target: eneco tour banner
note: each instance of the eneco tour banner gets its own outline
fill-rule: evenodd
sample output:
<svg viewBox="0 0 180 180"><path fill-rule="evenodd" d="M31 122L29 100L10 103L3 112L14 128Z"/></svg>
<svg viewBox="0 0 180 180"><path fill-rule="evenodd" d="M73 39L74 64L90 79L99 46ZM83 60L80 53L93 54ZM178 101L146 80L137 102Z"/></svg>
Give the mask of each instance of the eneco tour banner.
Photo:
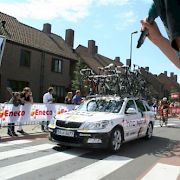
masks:
<svg viewBox="0 0 180 180"><path fill-rule="evenodd" d="M60 104L40 104L36 103L38 104L29 104L21 105L17 107L13 106L13 104L0 104L0 124L9 123L22 122L44 121L50 120L53 116L58 114L58 115L63 113L74 109L75 107L75 105Z"/></svg>

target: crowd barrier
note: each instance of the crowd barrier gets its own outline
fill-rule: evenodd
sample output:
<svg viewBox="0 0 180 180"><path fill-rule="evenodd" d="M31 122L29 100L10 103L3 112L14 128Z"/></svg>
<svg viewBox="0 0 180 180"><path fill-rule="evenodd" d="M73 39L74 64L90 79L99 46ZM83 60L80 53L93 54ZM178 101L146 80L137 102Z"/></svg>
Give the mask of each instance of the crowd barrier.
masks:
<svg viewBox="0 0 180 180"><path fill-rule="evenodd" d="M178 107L170 107L169 110L169 114L174 115L172 114L176 115L180 115L180 106L176 106Z"/></svg>
<svg viewBox="0 0 180 180"><path fill-rule="evenodd" d="M33 104L28 104L17 106L17 107L12 104L0 104L0 125L2 126L9 123L21 123L25 125L26 124L31 124L43 121L47 121L54 117L52 116L63 114L61 113L66 112L74 109L76 105L66 104L50 104L37 103ZM173 107L169 108L169 114L172 115L180 115L180 106L176 106L178 107Z"/></svg>
<svg viewBox="0 0 180 180"><path fill-rule="evenodd" d="M17 107L12 104L0 104L0 125L2 126L9 123L14 123L31 124L43 121L47 121L54 117L52 116L63 114L61 113L66 112L74 109L76 105L60 104L48 104L37 103L33 104L28 104L17 106Z"/></svg>
<svg viewBox="0 0 180 180"><path fill-rule="evenodd" d="M179 116L180 114L180 106L175 106L177 107L170 107L168 108L168 112L169 116ZM161 114L162 112L162 110L157 110L157 114Z"/></svg>

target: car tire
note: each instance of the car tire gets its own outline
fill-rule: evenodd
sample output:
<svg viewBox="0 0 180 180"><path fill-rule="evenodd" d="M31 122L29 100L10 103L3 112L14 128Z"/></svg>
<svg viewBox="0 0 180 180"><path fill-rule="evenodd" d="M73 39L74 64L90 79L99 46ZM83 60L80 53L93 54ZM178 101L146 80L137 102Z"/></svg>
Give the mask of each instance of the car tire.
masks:
<svg viewBox="0 0 180 180"><path fill-rule="evenodd" d="M149 123L148 126L146 133L145 139L146 138L147 139L151 139L153 134L153 127L152 123Z"/></svg>
<svg viewBox="0 0 180 180"><path fill-rule="evenodd" d="M111 152L118 152L120 150L122 142L122 132L120 128L117 127L112 130L109 144L109 148Z"/></svg>

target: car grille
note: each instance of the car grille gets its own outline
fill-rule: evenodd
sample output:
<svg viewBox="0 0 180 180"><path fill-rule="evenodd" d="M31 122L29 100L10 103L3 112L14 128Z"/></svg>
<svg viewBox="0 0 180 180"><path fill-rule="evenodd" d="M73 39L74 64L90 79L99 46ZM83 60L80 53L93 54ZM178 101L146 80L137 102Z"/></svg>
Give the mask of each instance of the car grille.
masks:
<svg viewBox="0 0 180 180"><path fill-rule="evenodd" d="M82 123L78 122L71 122L67 121L57 120L56 123L57 126L65 128L79 128L80 127Z"/></svg>
<svg viewBox="0 0 180 180"><path fill-rule="evenodd" d="M53 134L52 136L53 138L54 139L61 142L69 143L78 144L82 144L83 142L83 138L81 137L82 138L78 138L72 137L74 138L70 137L61 136Z"/></svg>

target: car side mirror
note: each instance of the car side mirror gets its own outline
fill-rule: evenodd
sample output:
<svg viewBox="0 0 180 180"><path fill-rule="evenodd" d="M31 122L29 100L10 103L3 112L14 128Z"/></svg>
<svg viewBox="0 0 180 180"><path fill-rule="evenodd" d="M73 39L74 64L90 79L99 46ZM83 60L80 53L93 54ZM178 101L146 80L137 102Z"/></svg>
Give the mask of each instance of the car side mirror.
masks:
<svg viewBox="0 0 180 180"><path fill-rule="evenodd" d="M129 108L126 110L126 114L136 114L136 110L133 108Z"/></svg>

